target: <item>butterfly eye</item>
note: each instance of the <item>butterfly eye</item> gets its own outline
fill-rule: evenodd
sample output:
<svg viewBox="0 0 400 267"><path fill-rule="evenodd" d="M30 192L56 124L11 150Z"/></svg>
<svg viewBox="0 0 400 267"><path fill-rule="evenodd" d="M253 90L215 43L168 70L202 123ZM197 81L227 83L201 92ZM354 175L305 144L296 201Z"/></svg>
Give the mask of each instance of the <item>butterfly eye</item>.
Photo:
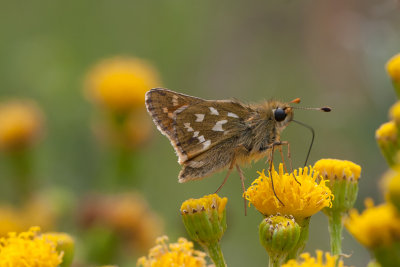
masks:
<svg viewBox="0 0 400 267"><path fill-rule="evenodd" d="M284 120L286 118L286 114L284 110L280 108L277 108L276 110L275 108L274 115L275 120L279 122Z"/></svg>

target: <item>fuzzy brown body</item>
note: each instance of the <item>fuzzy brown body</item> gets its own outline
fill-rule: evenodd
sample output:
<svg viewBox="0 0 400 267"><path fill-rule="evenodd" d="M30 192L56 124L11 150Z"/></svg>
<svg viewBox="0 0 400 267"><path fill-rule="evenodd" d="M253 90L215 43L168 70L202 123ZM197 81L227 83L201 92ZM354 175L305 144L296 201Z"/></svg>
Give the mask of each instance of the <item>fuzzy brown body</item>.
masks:
<svg viewBox="0 0 400 267"><path fill-rule="evenodd" d="M179 183L203 178L235 164L243 165L265 157L269 152L273 144L279 144L281 132L293 118L293 111L289 104L273 100L253 105L249 105L233 100L206 100L178 93L163 88L151 89L146 94L146 107L158 129L169 138L179 158L178 162L183 167L179 175ZM285 119L281 121L274 120L274 111L278 108L283 109L285 113Z"/></svg>

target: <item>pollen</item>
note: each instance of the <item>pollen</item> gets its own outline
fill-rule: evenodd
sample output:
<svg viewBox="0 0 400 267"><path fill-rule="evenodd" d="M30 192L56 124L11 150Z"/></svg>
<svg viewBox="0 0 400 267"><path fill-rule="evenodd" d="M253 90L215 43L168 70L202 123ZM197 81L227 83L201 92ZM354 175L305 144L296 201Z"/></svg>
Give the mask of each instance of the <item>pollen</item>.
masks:
<svg viewBox="0 0 400 267"><path fill-rule="evenodd" d="M389 246L395 242L400 241L400 217L395 207L388 203L383 204L375 207L372 199L366 199L365 203L366 209L360 214L354 209L350 211L350 217L344 224L349 231L361 244L370 249L372 249L383 246Z"/></svg>
<svg viewBox="0 0 400 267"><path fill-rule="evenodd" d="M260 176L251 185L243 195L259 212L266 216L281 214L294 216L296 220L306 218L316 213L325 207L331 207L333 196L330 189L325 185L326 180L321 179L318 173L311 167L300 168L291 173L284 173L282 164L279 164L279 173L273 168L270 175L266 176L264 171L258 172ZM272 187L271 178L273 179L274 187ZM283 204L276 198L278 197L283 203ZM277 196L274 195L274 189Z"/></svg>

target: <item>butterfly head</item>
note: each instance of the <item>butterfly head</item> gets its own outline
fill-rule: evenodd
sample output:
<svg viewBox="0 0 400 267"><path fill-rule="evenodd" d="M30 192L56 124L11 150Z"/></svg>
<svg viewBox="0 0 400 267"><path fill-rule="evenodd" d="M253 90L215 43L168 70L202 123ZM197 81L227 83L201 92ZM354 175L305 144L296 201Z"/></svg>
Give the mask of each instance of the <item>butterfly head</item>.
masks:
<svg viewBox="0 0 400 267"><path fill-rule="evenodd" d="M294 115L292 107L291 107L286 104L278 104L277 106L272 109L273 119L275 120L277 127L282 129L286 127L293 119L293 115Z"/></svg>

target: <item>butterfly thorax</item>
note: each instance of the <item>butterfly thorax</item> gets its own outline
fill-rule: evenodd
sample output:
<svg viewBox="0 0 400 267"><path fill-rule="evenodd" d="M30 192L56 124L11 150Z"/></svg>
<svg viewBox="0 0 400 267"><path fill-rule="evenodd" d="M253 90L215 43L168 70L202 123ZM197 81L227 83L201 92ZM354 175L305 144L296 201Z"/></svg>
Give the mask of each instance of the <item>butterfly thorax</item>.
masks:
<svg viewBox="0 0 400 267"><path fill-rule="evenodd" d="M271 146L275 142L280 142L280 135L283 130L289 123L293 118L293 113L292 109L288 104L277 101L267 101L260 104L255 105L251 105L252 113L247 119L246 124L250 127L252 132L251 139L251 150L250 154L258 154L266 152ZM286 113L285 119L281 121L277 121L274 116L274 111L278 108L283 109Z"/></svg>

